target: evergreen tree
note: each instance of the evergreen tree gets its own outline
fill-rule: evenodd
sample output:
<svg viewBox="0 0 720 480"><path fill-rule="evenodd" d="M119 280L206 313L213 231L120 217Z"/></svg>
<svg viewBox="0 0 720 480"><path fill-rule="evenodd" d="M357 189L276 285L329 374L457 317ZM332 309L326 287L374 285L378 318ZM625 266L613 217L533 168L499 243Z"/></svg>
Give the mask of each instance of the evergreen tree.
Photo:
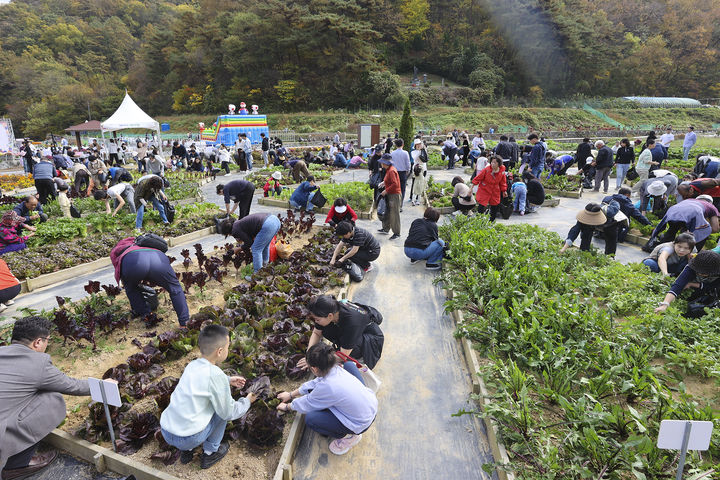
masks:
<svg viewBox="0 0 720 480"><path fill-rule="evenodd" d="M405 102L403 113L399 130L400 138L402 138L404 142L405 149L409 151L412 149L413 134L414 130L413 119L411 115L410 101L408 97Z"/></svg>

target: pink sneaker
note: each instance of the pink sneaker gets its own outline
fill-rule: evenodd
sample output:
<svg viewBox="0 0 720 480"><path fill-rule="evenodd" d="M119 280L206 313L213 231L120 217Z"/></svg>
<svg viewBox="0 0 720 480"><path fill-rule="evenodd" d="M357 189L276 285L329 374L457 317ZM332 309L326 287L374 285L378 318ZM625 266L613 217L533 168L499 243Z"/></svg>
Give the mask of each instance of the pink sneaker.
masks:
<svg viewBox="0 0 720 480"><path fill-rule="evenodd" d="M361 441L363 435L359 434L357 435L349 435L343 438L334 440L329 444L329 448L332 453L338 455L342 455L346 453L354 446Z"/></svg>
<svg viewBox="0 0 720 480"><path fill-rule="evenodd" d="M520 211L519 213L522 217L523 215L524 217L525 213L524 211Z"/></svg>

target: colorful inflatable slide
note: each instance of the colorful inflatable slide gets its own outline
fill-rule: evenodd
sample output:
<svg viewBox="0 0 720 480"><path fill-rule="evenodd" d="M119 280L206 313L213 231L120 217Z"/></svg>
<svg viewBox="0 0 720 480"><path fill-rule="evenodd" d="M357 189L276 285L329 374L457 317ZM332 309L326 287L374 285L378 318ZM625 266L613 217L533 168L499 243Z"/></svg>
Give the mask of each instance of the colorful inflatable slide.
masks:
<svg viewBox="0 0 720 480"><path fill-rule="evenodd" d="M260 143L261 141L260 133L264 132L266 136L269 136L269 130L266 115L219 115L214 125L201 131L201 139L208 144L224 144L227 146L233 145L238 138L238 134L245 132L253 144Z"/></svg>

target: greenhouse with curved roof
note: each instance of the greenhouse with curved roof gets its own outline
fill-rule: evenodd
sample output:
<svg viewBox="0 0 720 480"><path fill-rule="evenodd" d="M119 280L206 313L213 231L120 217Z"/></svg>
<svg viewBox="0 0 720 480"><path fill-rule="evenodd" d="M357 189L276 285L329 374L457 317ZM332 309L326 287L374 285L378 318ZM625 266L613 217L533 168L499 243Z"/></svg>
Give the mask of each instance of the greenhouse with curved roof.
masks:
<svg viewBox="0 0 720 480"><path fill-rule="evenodd" d="M666 108L692 108L702 106L700 101L694 99L682 97L643 97L632 96L628 97L623 97L624 99L635 103L640 107L653 108L651 107Z"/></svg>

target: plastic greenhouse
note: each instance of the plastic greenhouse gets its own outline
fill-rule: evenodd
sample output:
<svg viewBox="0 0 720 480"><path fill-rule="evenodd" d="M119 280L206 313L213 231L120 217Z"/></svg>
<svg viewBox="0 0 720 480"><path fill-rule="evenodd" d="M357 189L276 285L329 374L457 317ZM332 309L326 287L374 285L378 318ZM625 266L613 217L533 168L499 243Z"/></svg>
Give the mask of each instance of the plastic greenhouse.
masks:
<svg viewBox="0 0 720 480"><path fill-rule="evenodd" d="M679 97L622 97L625 99L636 103L640 107L653 108L651 107L676 108L687 108L700 107L701 103L697 100L689 98Z"/></svg>

